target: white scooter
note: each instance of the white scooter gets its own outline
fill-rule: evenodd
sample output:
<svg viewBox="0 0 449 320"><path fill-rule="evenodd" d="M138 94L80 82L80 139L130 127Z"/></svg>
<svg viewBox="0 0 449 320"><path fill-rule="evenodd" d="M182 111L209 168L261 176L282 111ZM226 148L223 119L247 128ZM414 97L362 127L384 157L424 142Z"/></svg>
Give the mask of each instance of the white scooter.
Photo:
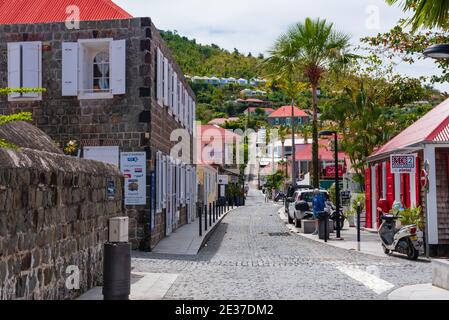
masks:
<svg viewBox="0 0 449 320"><path fill-rule="evenodd" d="M392 252L396 252L407 255L408 258L412 260L417 260L418 258L421 245L418 240L417 231L417 225L411 225L405 226L398 229L396 227L396 220L400 218L399 214L387 214L381 213L381 219L383 222L379 228L378 232L380 237L385 254L389 254Z"/></svg>

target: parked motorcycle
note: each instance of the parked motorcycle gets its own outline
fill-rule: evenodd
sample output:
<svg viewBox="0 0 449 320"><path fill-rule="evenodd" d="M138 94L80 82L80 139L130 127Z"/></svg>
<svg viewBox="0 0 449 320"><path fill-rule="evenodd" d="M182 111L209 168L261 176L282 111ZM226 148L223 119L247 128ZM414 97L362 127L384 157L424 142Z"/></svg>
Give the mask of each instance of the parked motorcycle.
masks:
<svg viewBox="0 0 449 320"><path fill-rule="evenodd" d="M275 197L274 200L276 202L283 201L286 197L285 193L281 192L278 192Z"/></svg>
<svg viewBox="0 0 449 320"><path fill-rule="evenodd" d="M342 210L339 211L341 212L337 212L335 205L330 201L326 201L326 207L325 212L326 210L329 214L329 219L333 221L334 229L337 230L337 226L339 226L339 230L342 230L344 226L345 220L346 218L342 212Z"/></svg>
<svg viewBox="0 0 449 320"><path fill-rule="evenodd" d="M385 214L383 212L380 218L383 222L379 228L378 232L380 237L385 254L389 254L392 252L396 252L407 255L408 258L412 260L417 260L418 258L421 244L418 240L417 231L417 225L412 225L404 226L400 228L396 228L396 220L401 217L397 214Z"/></svg>

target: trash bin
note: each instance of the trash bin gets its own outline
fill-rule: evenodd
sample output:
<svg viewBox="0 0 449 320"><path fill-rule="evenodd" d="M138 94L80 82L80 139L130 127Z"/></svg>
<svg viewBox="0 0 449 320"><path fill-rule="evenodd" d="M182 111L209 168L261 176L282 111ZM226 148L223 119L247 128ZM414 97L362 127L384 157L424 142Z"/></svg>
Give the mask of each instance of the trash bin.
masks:
<svg viewBox="0 0 449 320"><path fill-rule="evenodd" d="M104 300L128 300L129 298L131 286L131 243L106 243L104 246L104 259L103 278L104 276L103 292Z"/></svg>
<svg viewBox="0 0 449 320"><path fill-rule="evenodd" d="M329 231L330 233L329 226L329 214L325 212L321 212L319 215L319 239L324 240L326 235L326 239L329 239ZM327 232L327 236L326 233L326 231Z"/></svg>

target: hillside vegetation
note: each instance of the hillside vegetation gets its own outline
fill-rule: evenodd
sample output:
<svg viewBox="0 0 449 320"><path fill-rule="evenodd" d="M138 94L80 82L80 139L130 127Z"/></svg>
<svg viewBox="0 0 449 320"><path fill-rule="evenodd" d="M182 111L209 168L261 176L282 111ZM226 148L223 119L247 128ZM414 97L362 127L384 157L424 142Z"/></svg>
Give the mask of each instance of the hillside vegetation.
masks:
<svg viewBox="0 0 449 320"><path fill-rule="evenodd" d="M177 62L185 74L193 76L206 76L229 77L249 79L255 77L260 76L260 64L263 58L262 56L254 57L250 55L242 55L236 48L232 53L214 44L210 45L206 45L198 44L195 39L189 39L174 32L170 31L160 31L162 37L172 51Z"/></svg>

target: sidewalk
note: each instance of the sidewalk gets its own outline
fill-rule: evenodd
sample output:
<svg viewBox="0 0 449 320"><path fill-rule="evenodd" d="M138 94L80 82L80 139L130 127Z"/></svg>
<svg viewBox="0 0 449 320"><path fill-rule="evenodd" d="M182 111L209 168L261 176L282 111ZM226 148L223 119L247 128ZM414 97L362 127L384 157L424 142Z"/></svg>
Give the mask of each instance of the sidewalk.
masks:
<svg viewBox="0 0 449 320"><path fill-rule="evenodd" d="M388 296L388 300L449 300L449 291L433 286L429 283L430 284L421 284L408 286L400 288L391 292Z"/></svg>
<svg viewBox="0 0 449 320"><path fill-rule="evenodd" d="M234 207L234 208L225 213L210 225L209 222L209 214L208 217L208 221L207 232L205 229L204 222L205 224L204 214L202 217L202 236L199 236L199 217L193 222L182 227L175 231L170 235L161 240L152 251L153 253L175 255L189 255L193 256L198 254L199 251L210 236L228 213L239 207Z"/></svg>
<svg viewBox="0 0 449 320"><path fill-rule="evenodd" d="M327 244L333 246L348 250L357 251L357 232L356 228L350 228L349 226L345 226L345 227L341 232L341 237L343 240L337 240L335 232L330 234L330 238ZM377 256L385 257L379 238L377 234L369 231L365 231L361 230L361 235L360 252ZM315 236L308 234L299 233L299 229L292 225L287 224L288 228L292 231L303 237L316 241L324 243L324 241L319 239ZM280 218L286 222L287 222L287 218L283 207L279 211Z"/></svg>
<svg viewBox="0 0 449 320"><path fill-rule="evenodd" d="M176 280L178 276L177 274L146 273L145 273L132 272L131 277L131 293L129 297L130 300L162 300L167 292ZM77 300L103 300L102 287L96 287L80 296Z"/></svg>

